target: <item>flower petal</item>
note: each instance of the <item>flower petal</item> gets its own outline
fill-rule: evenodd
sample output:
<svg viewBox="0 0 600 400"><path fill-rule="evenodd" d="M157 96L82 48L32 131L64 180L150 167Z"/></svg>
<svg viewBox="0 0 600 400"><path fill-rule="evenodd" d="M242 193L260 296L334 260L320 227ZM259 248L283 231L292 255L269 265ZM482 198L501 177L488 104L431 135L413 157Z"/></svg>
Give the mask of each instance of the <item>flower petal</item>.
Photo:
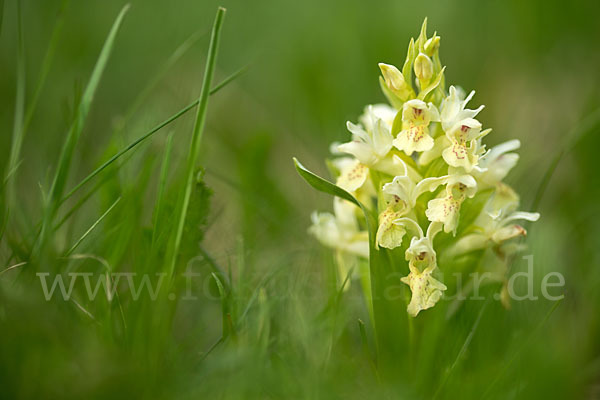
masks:
<svg viewBox="0 0 600 400"><path fill-rule="evenodd" d="M395 223L395 221L402 213L394 211L393 207L389 207L379 215L379 225L376 236L376 246L391 249L401 246L403 237L406 233L406 230L402 224Z"/></svg>

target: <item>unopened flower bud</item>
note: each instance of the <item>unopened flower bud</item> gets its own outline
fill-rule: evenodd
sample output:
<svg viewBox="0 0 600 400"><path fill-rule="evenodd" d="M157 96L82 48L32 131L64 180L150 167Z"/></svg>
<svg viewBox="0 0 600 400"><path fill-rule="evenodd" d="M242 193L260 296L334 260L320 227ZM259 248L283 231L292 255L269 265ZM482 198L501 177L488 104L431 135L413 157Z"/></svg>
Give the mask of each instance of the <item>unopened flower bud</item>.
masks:
<svg viewBox="0 0 600 400"><path fill-rule="evenodd" d="M401 99L405 100L409 97L411 90L408 86L404 77L402 73L394 66L383 63L378 63L383 76L386 86L396 95Z"/></svg>
<svg viewBox="0 0 600 400"><path fill-rule="evenodd" d="M434 34L434 36L426 41L424 48L425 54L430 57L432 57L439 48L440 44L440 37Z"/></svg>
<svg viewBox="0 0 600 400"><path fill-rule="evenodd" d="M415 76L416 75L420 82L429 82L433 76L433 64L431 60L426 54L420 53L415 60L414 65Z"/></svg>

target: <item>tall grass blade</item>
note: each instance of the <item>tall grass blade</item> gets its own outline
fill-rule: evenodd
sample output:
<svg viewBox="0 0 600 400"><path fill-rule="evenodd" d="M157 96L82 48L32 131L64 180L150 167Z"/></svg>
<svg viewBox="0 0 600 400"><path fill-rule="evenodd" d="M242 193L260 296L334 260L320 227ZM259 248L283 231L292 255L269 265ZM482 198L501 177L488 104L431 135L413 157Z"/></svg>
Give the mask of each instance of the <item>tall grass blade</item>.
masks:
<svg viewBox="0 0 600 400"><path fill-rule="evenodd" d="M152 249L154 249L158 231L158 222L162 211L164 199L164 195L170 163L173 141L173 133L170 133L167 137L166 146L163 161L161 167L157 197L153 218L153 223L151 245Z"/></svg>
<svg viewBox="0 0 600 400"><path fill-rule="evenodd" d="M547 169L539 186L532 204L531 210L537 210L553 175L564 155L573 149L582 138L596 127L600 121L600 109L596 109L577 124L566 137L565 144L560 146L560 150L552 160Z"/></svg>
<svg viewBox="0 0 600 400"><path fill-rule="evenodd" d="M25 76L25 56L21 2L17 1L17 49L16 64L17 68L16 75L16 89L15 106L11 147L10 153L5 175L6 191L2 194L3 198L3 219L8 220L9 216L9 209L14 203L15 196L14 193L14 179L8 179L15 173L19 160L19 156L23 140L24 111L25 105L25 87L26 83Z"/></svg>
<svg viewBox="0 0 600 400"><path fill-rule="evenodd" d="M82 187L88 182L122 156L127 153L152 136L157 132L182 116L199 104L199 100L196 100L171 116L131 143L93 171L68 192L61 201L61 204L71 197ZM247 68L243 67L226 78L219 84L211 90L210 95L215 94L229 83L241 75Z"/></svg>
<svg viewBox="0 0 600 400"><path fill-rule="evenodd" d="M173 277L175 270L175 266L178 253L182 238L184 225L188 207L194 182L194 172L198 156L207 113L208 100L210 93L210 89L215 67L221 29L226 10L220 6L217 12L212 31L203 81L198 103L198 108L185 170L185 186L182 200L179 205L177 211L177 220L173 246L171 253L168 270L169 277Z"/></svg>
<svg viewBox="0 0 600 400"><path fill-rule="evenodd" d="M58 165L50 191L49 197L44 212L44 216L40 235L33 252L35 256L44 245L46 240L46 236L50 229L57 208L63 193L75 147L79 139L96 91L112 50L116 36L125 15L129 8L128 4L122 9L114 23L104 44L94 68L89 81L80 101L71 128L70 128L60 156Z"/></svg>
<svg viewBox="0 0 600 400"><path fill-rule="evenodd" d="M121 119L117 127L114 131L117 134L123 131L128 122L156 86L165 75L196 42L206 34L206 32L195 32L176 48L164 64L162 64L155 75L138 94Z"/></svg>
<svg viewBox="0 0 600 400"><path fill-rule="evenodd" d="M474 323L472 328L466 338L465 341L453 363L445 374L441 383L440 384L433 397L433 399L436 399L445 385L454 370L462 358L469 346L474 336L484 312L490 300L488 299L484 304L479 312L477 317Z"/></svg>
<svg viewBox="0 0 600 400"><path fill-rule="evenodd" d="M499 373L497 374L484 394L483 393L482 399L488 398L491 394L492 390L504 375L510 368L522 350L528 346L536 335L546 323L562 301L562 299L556 301L542 320L534 329L525 340L521 341L521 343L518 347L517 350L508 361Z"/></svg>

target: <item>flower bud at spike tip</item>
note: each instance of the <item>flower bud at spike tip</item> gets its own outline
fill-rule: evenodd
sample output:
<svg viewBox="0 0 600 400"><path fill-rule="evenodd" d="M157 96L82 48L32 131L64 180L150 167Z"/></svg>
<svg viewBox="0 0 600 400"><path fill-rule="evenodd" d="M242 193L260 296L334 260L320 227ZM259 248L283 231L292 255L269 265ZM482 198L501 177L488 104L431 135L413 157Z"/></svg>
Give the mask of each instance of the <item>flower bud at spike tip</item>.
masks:
<svg viewBox="0 0 600 400"><path fill-rule="evenodd" d="M420 82L429 82L433 76L433 64L431 60L426 54L420 53L417 57L414 64L414 68L415 74Z"/></svg>
<svg viewBox="0 0 600 400"><path fill-rule="evenodd" d="M383 63L379 63L378 65L382 73L385 82L388 87L391 91L402 99L406 99L409 95L410 91L402 73L394 66Z"/></svg>
<svg viewBox="0 0 600 400"><path fill-rule="evenodd" d="M432 57L439 48L440 44L440 37L434 34L434 36L426 41L424 48L425 54L430 57Z"/></svg>

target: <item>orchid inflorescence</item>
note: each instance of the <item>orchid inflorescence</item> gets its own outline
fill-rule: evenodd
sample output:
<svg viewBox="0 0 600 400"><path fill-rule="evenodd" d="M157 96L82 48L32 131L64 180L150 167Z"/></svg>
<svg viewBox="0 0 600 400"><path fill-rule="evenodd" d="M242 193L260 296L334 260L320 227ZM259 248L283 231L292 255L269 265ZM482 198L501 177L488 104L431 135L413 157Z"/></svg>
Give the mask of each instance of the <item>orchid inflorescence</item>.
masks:
<svg viewBox="0 0 600 400"><path fill-rule="evenodd" d="M484 106L473 109L466 108L476 92L465 93L458 87L450 86L446 92L444 72L439 56L440 37L435 34L428 39L425 19L418 40L411 39L402 71L392 65L380 63L380 84L389 104L368 105L357 123L348 122L347 127L353 138L347 143L331 145L334 157L329 164L336 177L336 185L348 192L379 217L374 250L402 248L410 272L400 280L410 287L412 295L407 311L412 316L435 305L447 288L441 281L434 237L445 235L442 257L454 258L477 251L480 258L492 256L495 260L492 265L504 265L491 275L506 283L507 266L502 261L519 249L519 245L506 241L526 234L525 229L513 221L520 220L536 221L540 214L516 211L520 198L503 180L520 158L513 151L520 147L519 140L511 140L487 150L481 140L492 131L484 128L476 118ZM358 207L350 202L336 197L334 201L334 214L313 212L310 232L323 244L336 250L336 258L342 280L349 270L369 258L369 238Z"/></svg>

